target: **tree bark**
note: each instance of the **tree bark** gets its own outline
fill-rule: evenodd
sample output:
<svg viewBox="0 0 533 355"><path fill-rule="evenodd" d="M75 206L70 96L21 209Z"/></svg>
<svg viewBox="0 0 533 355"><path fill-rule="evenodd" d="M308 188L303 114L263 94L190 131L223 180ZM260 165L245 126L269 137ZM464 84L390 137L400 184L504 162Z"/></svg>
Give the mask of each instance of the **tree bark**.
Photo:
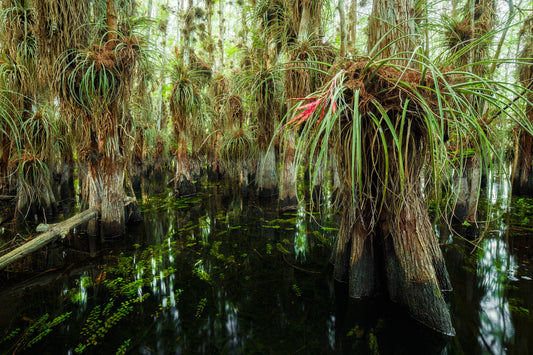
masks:
<svg viewBox="0 0 533 355"><path fill-rule="evenodd" d="M393 209L389 210L382 216L381 231L383 238L386 265L387 287L391 300L406 306L412 317L430 328L447 335L455 335L448 309L443 297L442 291L450 288L449 280L442 254L432 227L424 200L416 186L414 186L405 192L401 202L393 205Z"/></svg>
<svg viewBox="0 0 533 355"><path fill-rule="evenodd" d="M403 52L411 52L414 46L413 41L416 34L414 17L415 13L415 5L413 0L379 0L373 2L373 7L368 26L369 35L368 44L368 51L372 56L381 51L380 58L392 58ZM407 54L404 54L399 57L407 58ZM401 64L406 64L404 60L400 60Z"/></svg>

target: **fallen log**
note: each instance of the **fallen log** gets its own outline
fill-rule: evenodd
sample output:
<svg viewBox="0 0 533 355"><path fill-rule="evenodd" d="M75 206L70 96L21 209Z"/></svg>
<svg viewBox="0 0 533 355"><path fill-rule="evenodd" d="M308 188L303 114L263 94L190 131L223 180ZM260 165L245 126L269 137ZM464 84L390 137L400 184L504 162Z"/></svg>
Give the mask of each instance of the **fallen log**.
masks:
<svg viewBox="0 0 533 355"><path fill-rule="evenodd" d="M72 229L82 224L86 223L93 218L97 218L99 214L100 206L94 206L62 222L51 225L46 231L33 239L7 254L0 257L0 270L4 269L7 266L25 256L43 247L58 237L62 239L65 238Z"/></svg>

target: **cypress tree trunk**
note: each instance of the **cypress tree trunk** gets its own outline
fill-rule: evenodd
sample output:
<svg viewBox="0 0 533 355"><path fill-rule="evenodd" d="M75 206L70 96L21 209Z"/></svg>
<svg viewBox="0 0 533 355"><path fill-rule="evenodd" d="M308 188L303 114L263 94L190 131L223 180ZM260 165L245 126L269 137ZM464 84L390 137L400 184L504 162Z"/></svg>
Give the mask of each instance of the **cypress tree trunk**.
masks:
<svg viewBox="0 0 533 355"><path fill-rule="evenodd" d="M285 140L283 146L283 169L281 178L280 197L279 195L280 204L280 208L284 210L293 209L297 209L297 167L294 161L295 153L295 140L296 132L292 130L285 135Z"/></svg>
<svg viewBox="0 0 533 355"><path fill-rule="evenodd" d="M265 197L270 197L278 195L278 174L276 164L275 153L273 149L260 150L260 154L256 170L257 172L256 178L258 183L258 192L260 196Z"/></svg>
<svg viewBox="0 0 533 355"><path fill-rule="evenodd" d="M89 161L87 174L84 185L86 199L89 208L97 206L101 203L102 189L103 188L102 173L98 161ZM89 236L98 236L98 219L96 216L88 222L87 228L87 232Z"/></svg>
<svg viewBox="0 0 533 355"><path fill-rule="evenodd" d="M124 186L124 164L123 159L119 150L119 139L117 129L113 129L111 135L107 140L107 145L114 148L110 151L106 152L104 156L100 167L102 187L101 192L101 236L104 238L110 238L120 236L124 232L125 226L124 201L125 197Z"/></svg>
<svg viewBox="0 0 533 355"><path fill-rule="evenodd" d="M513 187L513 192L527 194L533 193L533 172L532 168L533 160L533 136L520 128L516 142L512 181ZM520 34L526 36L526 42L520 56L522 61L527 62L519 66L519 77L524 87L531 89L533 78L533 65L530 63L533 56L533 17L530 17L524 24ZM529 121L533 123L533 107L528 104L527 111L527 116ZM526 94L529 101L533 100L533 94Z"/></svg>
<svg viewBox="0 0 533 355"><path fill-rule="evenodd" d="M408 138L402 141L402 147L396 150L392 135L388 132L384 137L387 146L375 145L370 137L380 136L369 118L363 116L362 123L366 139L362 144L362 186L358 196L354 196L351 180L356 179L350 171L354 163L350 154L343 149L339 152L344 175L345 186L344 213L333 260L336 279L348 280L350 296L355 297L371 296L381 289L385 289L391 299L407 309L411 316L425 325L442 333L452 335L454 331L448 309L443 298L442 291L451 289L442 253L430 221L427 207L420 183L422 179L423 167L429 156L428 132L423 129L422 117L407 118L411 123L420 125L419 134L399 133ZM414 0L375 0L369 26L369 50L383 51L380 59L394 57L393 63L406 65L412 49L410 41L415 34L414 18ZM343 146L351 142L347 132L352 130L351 126L342 128L341 141ZM387 112L389 118L398 120L402 113L391 109ZM402 154L406 166L400 166L398 154ZM384 48L399 37L406 36L388 48ZM354 125L353 120L348 120L347 125ZM398 97L396 101L403 102L404 98ZM396 95L402 92L390 90ZM388 159L388 163L376 161ZM385 183L381 178L388 175ZM386 147L388 154L383 153Z"/></svg>
<svg viewBox="0 0 533 355"><path fill-rule="evenodd" d="M184 132L179 132L177 138L178 144L178 148L176 152L176 161L175 184L175 192L180 196L184 196L193 194L196 190L196 189L193 183L193 178L192 174L193 168L190 156L187 149L187 145Z"/></svg>
<svg viewBox="0 0 533 355"><path fill-rule="evenodd" d="M11 151L11 141L8 136L4 135L5 134L0 134L0 194L8 194L9 190L8 181L8 168Z"/></svg>

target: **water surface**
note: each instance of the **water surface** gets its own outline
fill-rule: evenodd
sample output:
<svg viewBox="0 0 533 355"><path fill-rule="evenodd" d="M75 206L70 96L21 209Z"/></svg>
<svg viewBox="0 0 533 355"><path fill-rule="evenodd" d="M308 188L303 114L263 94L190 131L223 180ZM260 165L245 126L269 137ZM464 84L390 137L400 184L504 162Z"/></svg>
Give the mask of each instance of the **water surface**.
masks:
<svg viewBox="0 0 533 355"><path fill-rule="evenodd" d="M129 228L125 239L107 242L73 238L60 247L38 254L27 266L29 270L36 267L47 271L22 282L5 281L0 294L0 349L2 353L123 353L160 354L173 353L196 354L324 354L331 353L408 354L416 353L433 354L526 354L533 348L533 324L532 275L533 199L509 197L505 186L494 183L487 188L486 198L490 207L483 214L490 223L480 224L479 228L458 225L454 234L444 222L434 225L441 239L454 291L448 297L457 337L443 338L408 318L400 308L382 299L360 300L349 299L344 285L334 283L328 263L339 220L333 210L307 214L302 206L293 213L280 213L275 201L245 199L223 184L208 185L197 195L178 199L166 190L143 201L144 222ZM53 269L66 261L67 268Z"/></svg>

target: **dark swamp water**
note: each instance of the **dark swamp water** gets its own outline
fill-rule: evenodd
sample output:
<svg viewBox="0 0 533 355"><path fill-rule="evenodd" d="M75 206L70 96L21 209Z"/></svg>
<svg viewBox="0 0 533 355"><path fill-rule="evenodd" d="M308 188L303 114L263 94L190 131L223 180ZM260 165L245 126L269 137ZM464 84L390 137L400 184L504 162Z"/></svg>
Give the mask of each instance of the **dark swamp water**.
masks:
<svg viewBox="0 0 533 355"><path fill-rule="evenodd" d="M495 183L489 184L485 192L486 207L481 214L492 222L480 225L479 229L461 225L454 227L465 239L451 233L445 223L434 225L442 243L454 291L447 296L457 334L454 338L443 338L411 320L396 306L380 299L366 300L348 299L345 287L333 281L329 266L330 246L336 236L339 218L324 207L321 214L305 213L303 206L295 213L281 213L274 201L246 199L222 184L204 185L201 194L178 199L162 188L157 194L141 191L138 197L143 200L144 223L129 227L125 239L109 242L92 241L87 238L74 238L35 257L26 263L27 270L48 270L16 279L3 277L0 289L0 353L63 354L90 353L189 354L533 354L533 198L509 197L508 186ZM473 249L472 240L482 235L478 249ZM1 233L9 234L6 226Z"/></svg>

